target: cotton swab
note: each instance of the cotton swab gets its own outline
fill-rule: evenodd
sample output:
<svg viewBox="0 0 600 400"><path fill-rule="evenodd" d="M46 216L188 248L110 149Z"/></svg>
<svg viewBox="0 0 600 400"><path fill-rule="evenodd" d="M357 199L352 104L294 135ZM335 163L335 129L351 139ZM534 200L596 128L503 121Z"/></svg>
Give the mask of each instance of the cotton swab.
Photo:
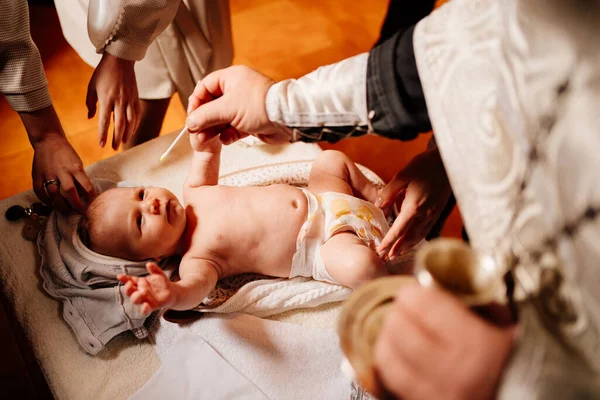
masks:
<svg viewBox="0 0 600 400"><path fill-rule="evenodd" d="M165 159L175 146L187 132L187 127L186 125L183 129L169 147L160 157L160 161L162 161Z"/></svg>

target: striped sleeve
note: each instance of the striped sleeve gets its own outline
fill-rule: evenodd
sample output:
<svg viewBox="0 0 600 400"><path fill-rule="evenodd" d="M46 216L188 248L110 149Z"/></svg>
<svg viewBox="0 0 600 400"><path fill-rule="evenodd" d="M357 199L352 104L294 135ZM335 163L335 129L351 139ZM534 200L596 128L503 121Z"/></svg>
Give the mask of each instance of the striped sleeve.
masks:
<svg viewBox="0 0 600 400"><path fill-rule="evenodd" d="M48 86L39 52L32 39L30 33L28 5L26 0L12 0L10 1L0 1L0 91L6 98L10 106L17 112L29 112L38 110L51 105L52 101L49 93Z"/></svg>

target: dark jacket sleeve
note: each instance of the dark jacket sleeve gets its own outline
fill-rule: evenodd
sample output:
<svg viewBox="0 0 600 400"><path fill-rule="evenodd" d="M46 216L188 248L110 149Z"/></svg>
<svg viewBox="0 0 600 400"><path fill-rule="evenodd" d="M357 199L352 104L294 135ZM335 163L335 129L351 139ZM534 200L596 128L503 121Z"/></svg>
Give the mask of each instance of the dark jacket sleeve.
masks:
<svg viewBox="0 0 600 400"><path fill-rule="evenodd" d="M413 39L414 25L397 32L374 47L369 54L367 73L367 101L368 109L372 112L371 125L375 133L391 138L405 140L412 140L421 132L425 132L431 129L424 96L417 69L413 46Z"/></svg>
<svg viewBox="0 0 600 400"><path fill-rule="evenodd" d="M434 10L435 0L391 0L380 33L380 38L370 53L369 58L367 76L367 107L375 113L371 121L372 127L376 133L387 137L408 140L412 139L420 133L431 129L414 55L413 42L413 34L415 24Z"/></svg>

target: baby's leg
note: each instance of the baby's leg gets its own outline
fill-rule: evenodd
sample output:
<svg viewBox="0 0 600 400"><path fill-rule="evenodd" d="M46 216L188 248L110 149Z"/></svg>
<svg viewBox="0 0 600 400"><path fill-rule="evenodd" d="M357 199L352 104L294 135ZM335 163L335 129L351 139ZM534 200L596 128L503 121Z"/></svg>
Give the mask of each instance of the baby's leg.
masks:
<svg viewBox="0 0 600 400"><path fill-rule="evenodd" d="M368 180L349 157L339 151L327 150L319 154L312 166L308 184L309 191L316 194L324 192L338 192L354 196L375 203L378 192L377 188Z"/></svg>
<svg viewBox="0 0 600 400"><path fill-rule="evenodd" d="M327 271L335 281L343 285L355 289L363 284L376 278L389 275L383 263L374 251L367 247L364 242L351 232L341 232L330 238L321 248L321 256Z"/></svg>

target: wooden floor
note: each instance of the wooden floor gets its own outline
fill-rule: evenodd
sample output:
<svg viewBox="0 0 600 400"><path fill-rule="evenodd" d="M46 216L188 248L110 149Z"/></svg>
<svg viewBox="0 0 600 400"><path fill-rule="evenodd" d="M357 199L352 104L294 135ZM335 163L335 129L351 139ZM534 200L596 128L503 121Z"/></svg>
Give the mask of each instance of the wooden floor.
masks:
<svg viewBox="0 0 600 400"><path fill-rule="evenodd" d="M371 0L367 2L330 0L231 0L233 38L235 53L234 63L249 65L276 80L300 76L322 65L328 64L368 50L376 40L387 6L387 0ZM41 4L31 5L30 10L32 36L41 53L55 107L69 139L86 166L114 154L110 148L101 149L96 142L97 119L88 120L84 94L93 69L83 62L63 38L56 13L52 5ZM31 167L33 153L18 115L11 110L4 98L0 96L0 130L3 144L0 148L1 199L31 188ZM346 140L334 145L322 145L326 148L336 148L348 154L352 159L369 167L387 181L416 154L425 148L429 135L423 135L413 142L402 142L373 137ZM185 114L178 98L173 97L161 133L171 132L184 126ZM444 235L459 236L461 224L456 210L446 225Z"/></svg>

